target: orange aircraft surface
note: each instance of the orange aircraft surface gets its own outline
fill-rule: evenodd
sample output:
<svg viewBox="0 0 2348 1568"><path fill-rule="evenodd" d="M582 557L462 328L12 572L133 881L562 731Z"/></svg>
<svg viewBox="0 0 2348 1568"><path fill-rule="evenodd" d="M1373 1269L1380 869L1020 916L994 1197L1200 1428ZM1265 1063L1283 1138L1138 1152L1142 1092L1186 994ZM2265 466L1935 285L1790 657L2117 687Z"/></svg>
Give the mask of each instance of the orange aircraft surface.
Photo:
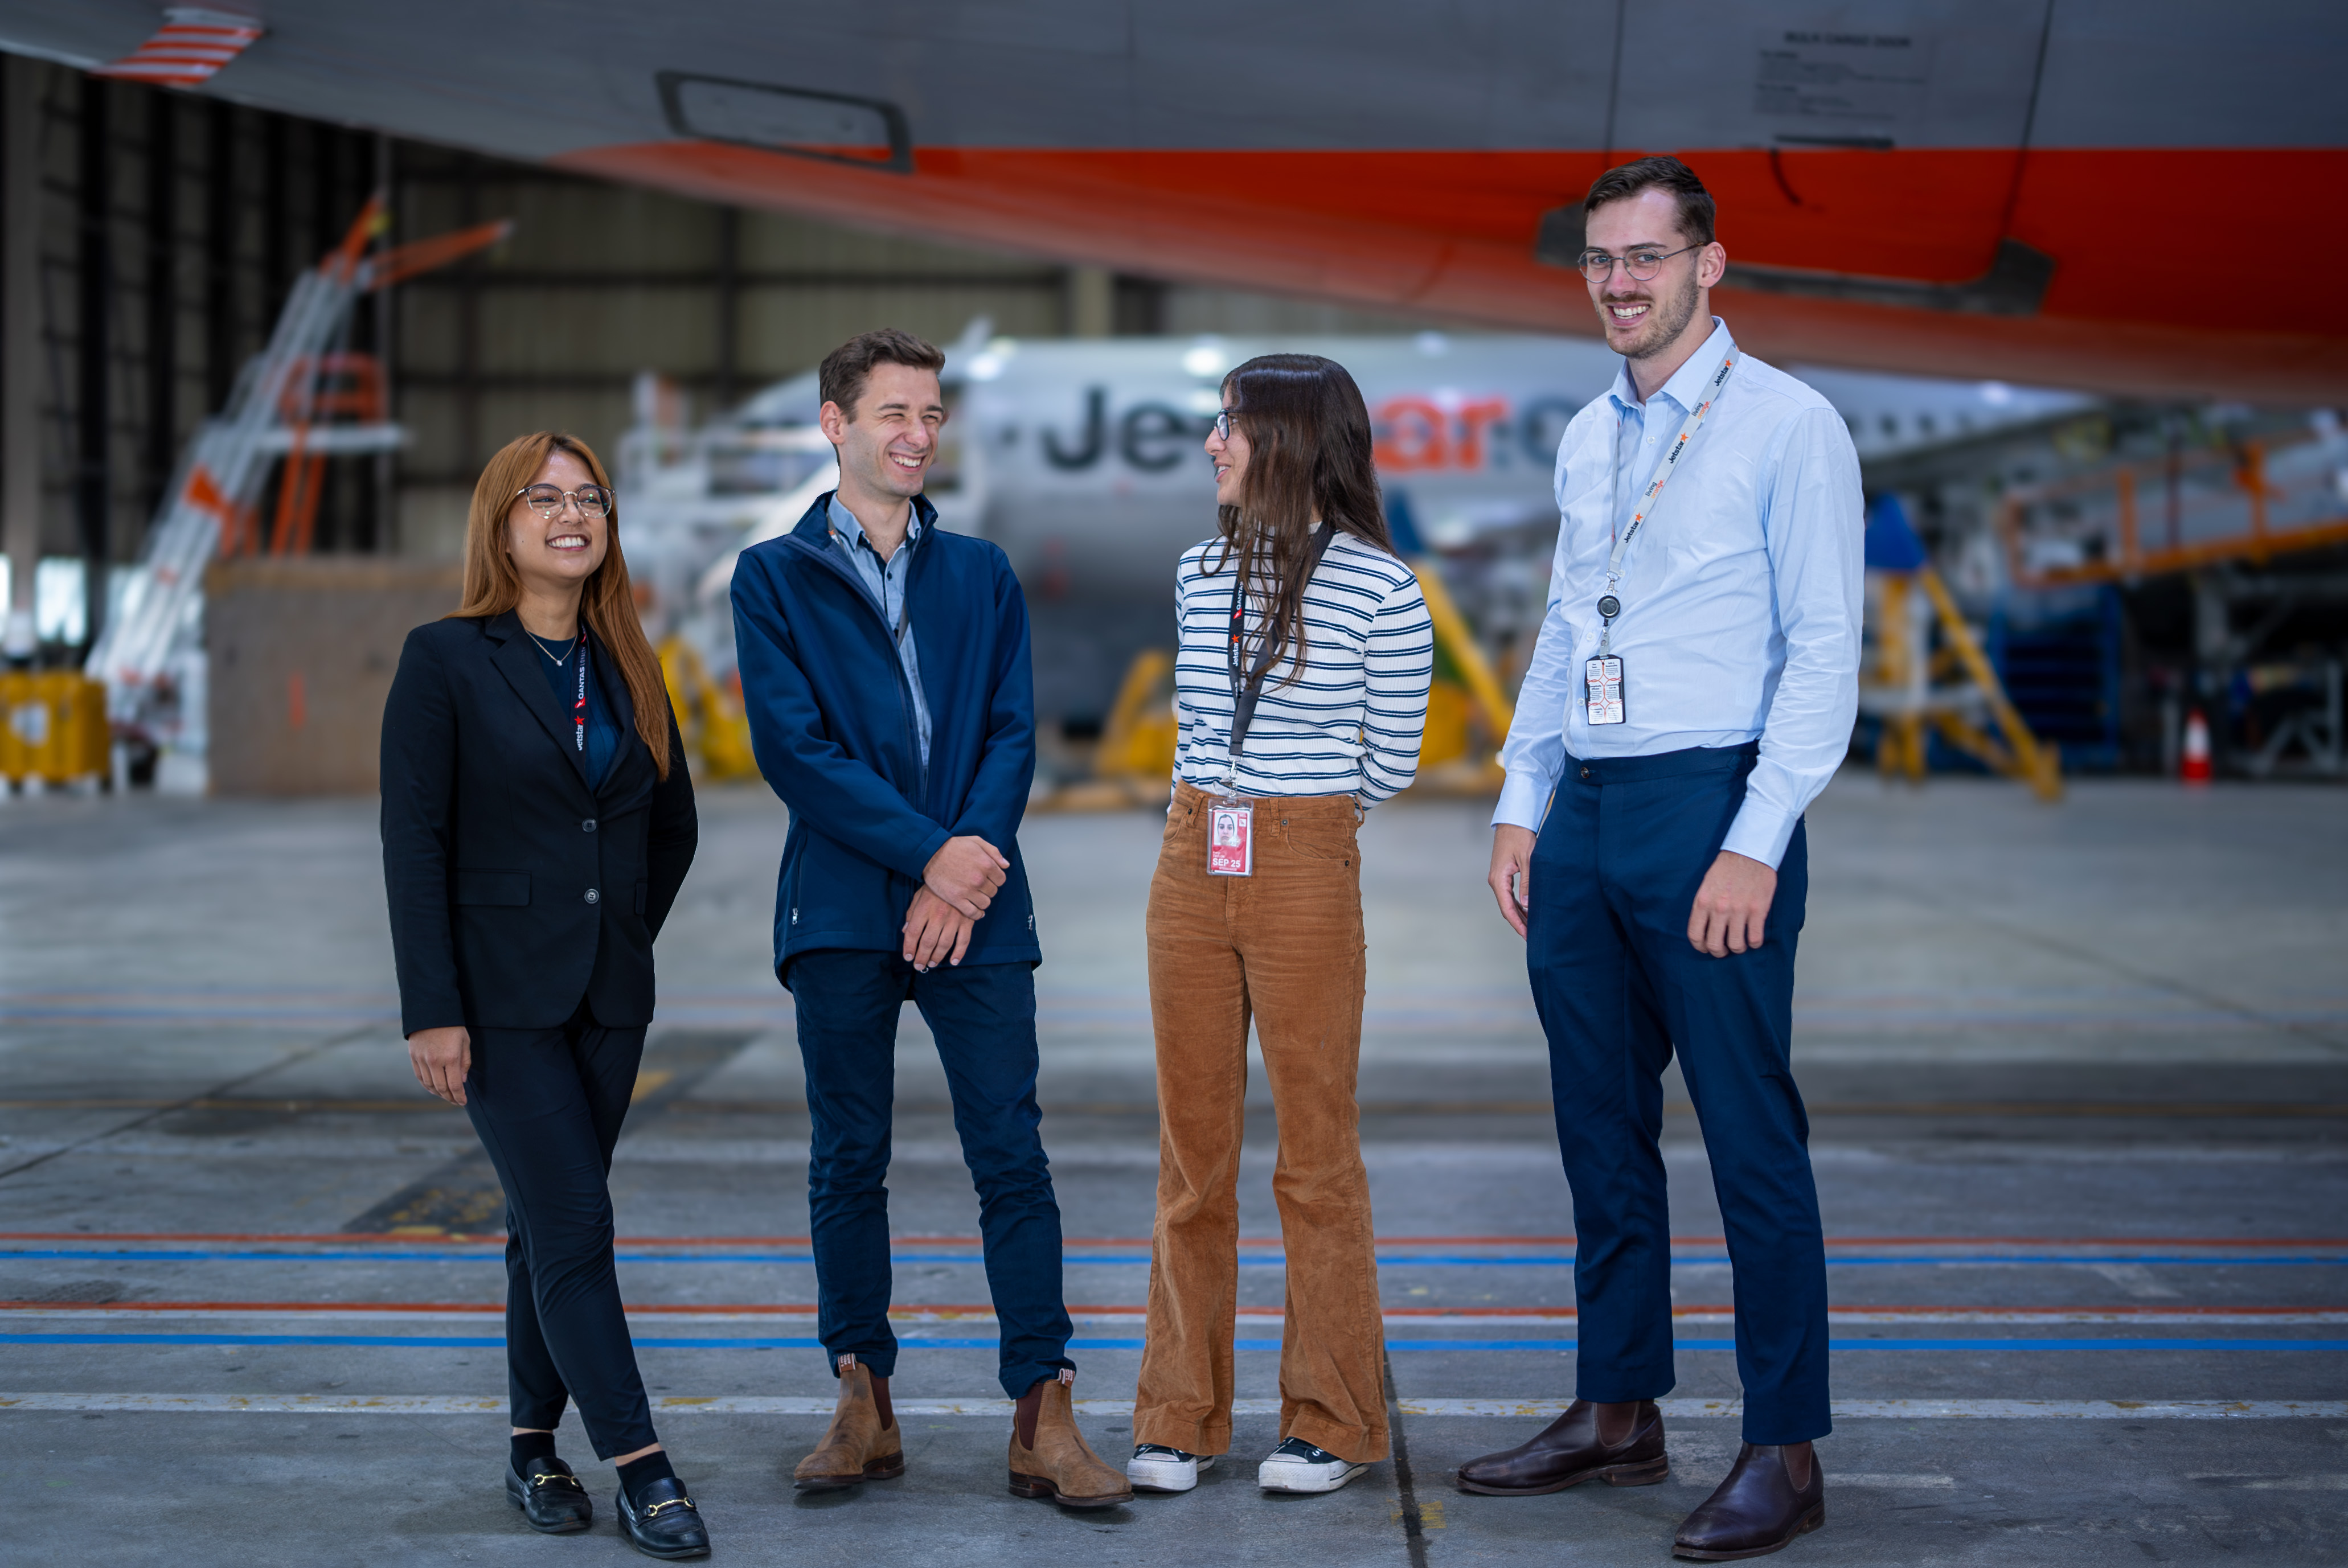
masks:
<svg viewBox="0 0 2348 1568"><path fill-rule="evenodd" d="M136 0L0 0L0 46L271 108L734 202L1186 280L1277 291L1468 324L1591 333L1595 323L1570 260L1581 245L1577 197L1601 169L1643 150L1678 152L1718 195L1731 272L1715 305L1750 348L1777 360L2061 384L2138 395L2210 395L2296 405L2348 399L2348 296L2336 282L2348 238L2348 8L2333 0L1289 0L1284 5L1068 0L817 5L774 0L464 0L361 5L322 0L215 0L215 11L161 10Z"/></svg>

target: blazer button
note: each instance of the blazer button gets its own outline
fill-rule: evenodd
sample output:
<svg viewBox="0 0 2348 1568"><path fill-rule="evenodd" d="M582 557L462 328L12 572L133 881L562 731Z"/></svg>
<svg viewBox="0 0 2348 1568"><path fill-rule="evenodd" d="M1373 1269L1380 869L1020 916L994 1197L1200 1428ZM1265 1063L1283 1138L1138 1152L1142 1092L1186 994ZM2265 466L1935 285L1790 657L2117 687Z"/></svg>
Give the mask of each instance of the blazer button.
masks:
<svg viewBox="0 0 2348 1568"><path fill-rule="evenodd" d="M586 903L593 905L599 902L600 895L597 889L591 888L585 891L584 898Z"/></svg>
<svg viewBox="0 0 2348 1568"><path fill-rule="evenodd" d="M582 828L583 832L592 833L596 831L597 825L596 819L589 818L582 821Z"/></svg>

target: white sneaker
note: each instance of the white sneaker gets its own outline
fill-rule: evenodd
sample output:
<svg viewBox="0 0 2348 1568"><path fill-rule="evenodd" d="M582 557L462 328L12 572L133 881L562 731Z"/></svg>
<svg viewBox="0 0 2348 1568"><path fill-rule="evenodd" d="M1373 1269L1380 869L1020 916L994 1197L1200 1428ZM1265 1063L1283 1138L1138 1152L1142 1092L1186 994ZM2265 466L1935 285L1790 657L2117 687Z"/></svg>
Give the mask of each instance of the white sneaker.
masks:
<svg viewBox="0 0 2348 1568"><path fill-rule="evenodd" d="M1337 1491L1369 1468L1366 1464L1349 1461L1298 1438L1289 1438L1259 1468L1258 1485L1268 1491L1302 1493L1315 1493Z"/></svg>
<svg viewBox="0 0 2348 1568"><path fill-rule="evenodd" d="M1184 1492L1197 1488L1200 1472L1213 1467L1217 1456L1198 1456L1161 1443L1138 1445L1127 1468L1129 1480L1135 1490L1173 1493Z"/></svg>

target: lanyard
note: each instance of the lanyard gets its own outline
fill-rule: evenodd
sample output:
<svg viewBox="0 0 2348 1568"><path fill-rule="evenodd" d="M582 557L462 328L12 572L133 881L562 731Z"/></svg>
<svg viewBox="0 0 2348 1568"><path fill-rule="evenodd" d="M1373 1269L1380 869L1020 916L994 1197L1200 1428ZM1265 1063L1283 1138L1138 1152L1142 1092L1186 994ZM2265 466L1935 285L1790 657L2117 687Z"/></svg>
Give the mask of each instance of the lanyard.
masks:
<svg viewBox="0 0 2348 1568"><path fill-rule="evenodd" d="M1655 472L1629 523L1620 529L1608 561L1606 590L1595 606L1603 620L1599 655L1604 658L1610 649L1612 620L1621 613L1621 603L1613 590L1617 588L1626 550L1638 531L1653 514L1665 486L1734 368L1737 356L1733 340L1719 366L1705 386L1703 397L1688 414L1674 440L1656 466ZM1610 466L1609 506L1613 505L1613 468ZM1619 433L1615 444L1619 452Z"/></svg>
<svg viewBox="0 0 2348 1568"><path fill-rule="evenodd" d="M586 632L582 626L577 646L578 664L576 696L573 712L576 746L581 753L584 754L588 712L587 681L588 654Z"/></svg>
<svg viewBox="0 0 2348 1568"><path fill-rule="evenodd" d="M1246 570L1243 563L1235 569L1228 655L1228 666L1232 687L1234 711L1229 747L1229 779L1235 789L1240 755L1260 697L1262 686L1279 651L1273 647L1267 623L1264 642L1251 673L1241 680L1245 665L1243 640ZM1334 538L1334 525L1324 522L1314 531L1303 569L1308 583Z"/></svg>

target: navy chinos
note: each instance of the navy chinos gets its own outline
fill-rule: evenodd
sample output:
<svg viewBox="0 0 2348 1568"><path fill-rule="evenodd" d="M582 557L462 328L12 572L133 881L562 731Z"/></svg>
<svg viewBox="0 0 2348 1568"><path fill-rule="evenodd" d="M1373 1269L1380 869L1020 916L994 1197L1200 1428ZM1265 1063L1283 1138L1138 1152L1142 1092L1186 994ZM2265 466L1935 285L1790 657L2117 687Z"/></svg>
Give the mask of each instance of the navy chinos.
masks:
<svg viewBox="0 0 2348 1568"><path fill-rule="evenodd" d="M888 1322L891 1283L886 1178L891 1155L896 1035L901 1005L911 999L931 1028L949 1084L957 1132L978 1194L984 1264L999 1326L1001 1385L1012 1399L1075 1364L1065 1354L1073 1328L1062 1298L1062 1223L1040 1134L1034 978L1029 963L940 966L922 973L895 952L837 949L800 954L788 966L813 1133L808 1173L811 1233L819 1282L819 1336L836 1370L839 1356L852 1353L878 1377L893 1376L898 1342Z"/></svg>
<svg viewBox="0 0 2348 1568"><path fill-rule="evenodd" d="M1829 1432L1827 1297L1821 1224L1807 1146L1808 1123L1789 1063L1794 957L1807 897L1807 830L1797 824L1782 861L1762 947L1717 959L1693 948L1686 932L1694 899L1743 804L1757 749L1747 745L1587 761L1568 756L1530 858L1528 961L1534 998L1549 1040L1557 1130L1574 1207L1579 1321L1577 1397L1607 1403L1659 1398L1674 1387L1668 1206L1662 1153L1662 1076L1675 1051L1702 1128L1734 1272L1736 1358L1744 1396L1743 1440L1756 1444L1801 1443Z"/></svg>

